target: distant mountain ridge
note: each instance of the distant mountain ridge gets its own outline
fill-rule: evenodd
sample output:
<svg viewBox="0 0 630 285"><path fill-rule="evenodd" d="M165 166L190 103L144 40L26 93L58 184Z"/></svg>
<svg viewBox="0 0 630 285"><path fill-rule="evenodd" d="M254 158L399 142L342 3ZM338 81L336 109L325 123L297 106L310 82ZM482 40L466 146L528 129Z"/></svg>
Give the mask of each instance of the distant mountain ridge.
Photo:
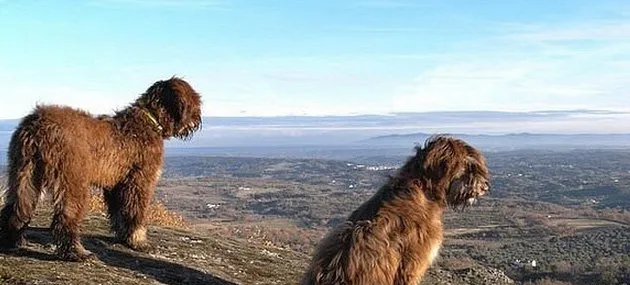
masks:
<svg viewBox="0 0 630 285"><path fill-rule="evenodd" d="M566 110L560 111L505 112L499 111L445 111L355 115L341 116L214 117L203 117L203 129L189 141L170 140L166 142L167 149L185 149L234 148L236 151L255 148L294 148L307 147L311 150L322 146L329 147L344 148L356 146L366 148L389 146L408 149L415 143L421 142L432 133L452 133L477 145L499 149L558 147L564 145L575 147L627 147L630 143L630 113L601 110ZM11 135L20 120L0 120L0 149L6 149Z"/></svg>
<svg viewBox="0 0 630 285"><path fill-rule="evenodd" d="M479 134L474 135L468 134L449 134L455 137L465 140L470 143L481 147L505 149L538 148L560 147L564 146L576 148L609 147L630 147L630 134L547 134L525 133L498 134L497 135ZM423 142L433 134L426 133L412 133L408 134L398 134L378 136L361 141L360 143L375 146L386 146L390 147L403 146L409 146L410 144Z"/></svg>

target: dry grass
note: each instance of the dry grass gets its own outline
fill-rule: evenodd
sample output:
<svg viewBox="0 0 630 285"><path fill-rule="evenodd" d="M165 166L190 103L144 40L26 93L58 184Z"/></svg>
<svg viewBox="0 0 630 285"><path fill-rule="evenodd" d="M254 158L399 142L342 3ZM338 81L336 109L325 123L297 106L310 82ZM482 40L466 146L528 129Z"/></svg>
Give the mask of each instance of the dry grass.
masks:
<svg viewBox="0 0 630 285"><path fill-rule="evenodd" d="M4 204L5 191L7 190L5 185L4 184L0 184L0 204Z"/></svg>
<svg viewBox="0 0 630 285"><path fill-rule="evenodd" d="M439 265L444 268L447 268L451 270L460 270L474 267L476 263L475 262L475 261L468 257L458 257L456 258L445 258L439 261Z"/></svg>
<svg viewBox="0 0 630 285"><path fill-rule="evenodd" d="M148 222L151 225L163 227L176 228L181 229L188 228L188 225L182 216L179 214L166 208L164 204L167 201L154 200L149 207ZM90 213L106 215L106 211L104 201L101 195L96 194L92 194L90 200Z"/></svg>
<svg viewBox="0 0 630 285"><path fill-rule="evenodd" d="M562 281L555 280L547 278L543 278L543 279L538 280L533 283L531 282L526 282L525 285L573 285L573 283Z"/></svg>

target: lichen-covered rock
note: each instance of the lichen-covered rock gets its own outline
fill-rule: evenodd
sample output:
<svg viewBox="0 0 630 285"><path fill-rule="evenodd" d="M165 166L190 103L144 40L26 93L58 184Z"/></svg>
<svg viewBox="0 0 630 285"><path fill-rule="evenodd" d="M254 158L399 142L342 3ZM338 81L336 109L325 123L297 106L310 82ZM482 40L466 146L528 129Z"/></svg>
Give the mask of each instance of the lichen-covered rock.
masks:
<svg viewBox="0 0 630 285"><path fill-rule="evenodd" d="M443 268L438 266L429 270L420 284L425 285L481 285L485 284L500 285L510 285L517 284L500 270L493 268L486 267L476 264L471 267L459 269L455 269Z"/></svg>

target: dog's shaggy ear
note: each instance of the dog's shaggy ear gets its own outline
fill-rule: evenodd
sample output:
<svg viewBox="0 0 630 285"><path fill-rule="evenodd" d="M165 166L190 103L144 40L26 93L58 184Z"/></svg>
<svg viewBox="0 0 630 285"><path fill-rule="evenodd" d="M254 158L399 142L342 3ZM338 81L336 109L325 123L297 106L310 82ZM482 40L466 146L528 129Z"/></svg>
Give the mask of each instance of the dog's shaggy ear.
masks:
<svg viewBox="0 0 630 285"><path fill-rule="evenodd" d="M187 139L191 137L193 133L201 128L201 96L185 81L177 77L173 77L168 80L158 81L148 88L146 92L138 99L137 104L141 107L148 109L157 119L163 129L164 137L176 137L182 139Z"/></svg>
<svg viewBox="0 0 630 285"><path fill-rule="evenodd" d="M439 179L443 178L450 179L457 175L463 168L467 158L467 153L463 143L459 140L454 138L442 135L439 135L428 138L423 149L417 148L417 155L424 156L423 162L423 166L425 170L425 174L432 178Z"/></svg>

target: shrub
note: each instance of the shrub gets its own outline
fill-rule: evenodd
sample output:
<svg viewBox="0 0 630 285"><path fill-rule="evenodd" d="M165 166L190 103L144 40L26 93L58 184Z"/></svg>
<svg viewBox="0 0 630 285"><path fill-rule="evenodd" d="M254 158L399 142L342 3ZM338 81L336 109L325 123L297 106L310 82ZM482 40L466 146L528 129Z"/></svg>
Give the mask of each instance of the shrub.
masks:
<svg viewBox="0 0 630 285"><path fill-rule="evenodd" d="M575 271L571 263L567 261L561 260L563 261L557 261L552 263L551 266L552 271L556 274L571 274Z"/></svg>

